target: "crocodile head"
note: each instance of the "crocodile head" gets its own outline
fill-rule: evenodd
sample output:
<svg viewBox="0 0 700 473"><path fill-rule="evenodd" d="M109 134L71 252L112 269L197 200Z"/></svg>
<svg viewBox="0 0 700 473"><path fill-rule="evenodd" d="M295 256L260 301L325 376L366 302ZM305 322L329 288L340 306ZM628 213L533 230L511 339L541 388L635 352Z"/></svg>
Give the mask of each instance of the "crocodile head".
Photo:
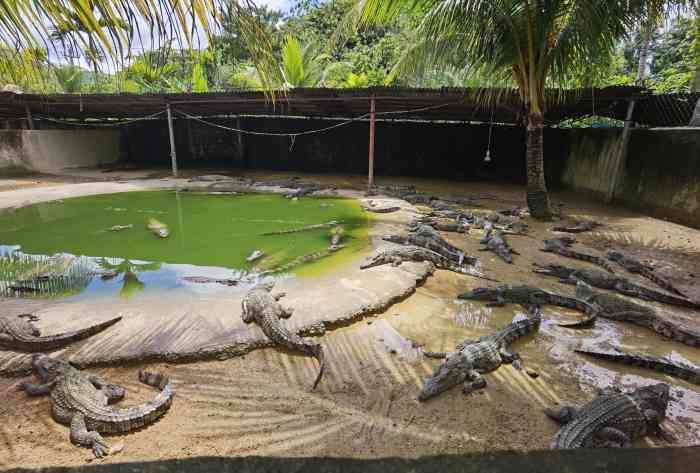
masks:
<svg viewBox="0 0 700 473"><path fill-rule="evenodd" d="M431 377L427 379L421 391L418 396L418 401L425 401L465 381L467 376L467 365L461 352L456 352L448 357L447 361L436 368Z"/></svg>
<svg viewBox="0 0 700 473"><path fill-rule="evenodd" d="M38 353L33 355L32 360L32 365L40 378L45 382L49 382L64 374L69 370L74 368L69 363L52 358L45 354Z"/></svg>
<svg viewBox="0 0 700 473"><path fill-rule="evenodd" d="M669 400L669 393L670 389L668 384L662 383L657 384L640 388L633 393L638 405L643 412L652 411L656 413L658 417L647 419L648 422L656 424L662 421L665 416Z"/></svg>
<svg viewBox="0 0 700 473"><path fill-rule="evenodd" d="M585 301L589 301L595 295L591 286L584 282L579 280L576 285L576 297Z"/></svg>
<svg viewBox="0 0 700 473"><path fill-rule="evenodd" d="M621 252L614 250L609 250L606 254L607 258L612 261L620 261L624 256Z"/></svg>
<svg viewBox="0 0 700 473"><path fill-rule="evenodd" d="M388 263L386 256L382 253L378 253L371 256L361 263L360 268L362 269L366 269L382 265Z"/></svg>
<svg viewBox="0 0 700 473"><path fill-rule="evenodd" d="M568 278L575 270L561 265L553 264L540 265L536 263L534 264L536 268L533 270L535 273L548 275L557 277L562 278Z"/></svg>

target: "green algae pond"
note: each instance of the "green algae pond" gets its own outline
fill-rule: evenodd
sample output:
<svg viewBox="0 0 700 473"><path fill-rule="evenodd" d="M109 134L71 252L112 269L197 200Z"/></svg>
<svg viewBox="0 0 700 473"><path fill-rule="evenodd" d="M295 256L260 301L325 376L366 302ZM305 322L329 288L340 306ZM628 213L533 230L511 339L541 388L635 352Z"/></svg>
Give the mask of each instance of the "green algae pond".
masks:
<svg viewBox="0 0 700 473"><path fill-rule="evenodd" d="M370 244L369 230L372 218L362 210L357 200L343 198L305 198L292 200L276 194L254 194L238 195L167 191L148 191L98 195L36 204L0 214L0 295L34 295L75 296L117 294L128 297L147 289L171 289L191 286L186 277L232 278L236 275L269 272L305 277L323 275L362 256ZM146 226L151 219L166 224L170 233L167 238L160 238ZM333 252L328 251L334 231L342 233L342 248ZM276 234L271 233L300 229L312 225L323 225L317 229ZM255 251L263 252L264 256L251 262L246 259ZM36 286L43 277L46 287ZM110 230L116 226L127 227L118 231ZM320 255L315 260L308 255Z"/></svg>

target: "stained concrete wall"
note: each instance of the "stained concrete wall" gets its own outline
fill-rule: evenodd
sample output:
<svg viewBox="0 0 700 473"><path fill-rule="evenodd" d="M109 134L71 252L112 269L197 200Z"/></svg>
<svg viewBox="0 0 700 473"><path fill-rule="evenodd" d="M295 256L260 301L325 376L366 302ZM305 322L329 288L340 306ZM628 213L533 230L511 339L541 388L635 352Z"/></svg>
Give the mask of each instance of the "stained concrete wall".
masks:
<svg viewBox="0 0 700 473"><path fill-rule="evenodd" d="M115 130L0 130L0 172L21 169L44 172L52 172L70 168L87 167L93 167L117 161L119 157L119 132Z"/></svg>
<svg viewBox="0 0 700 473"><path fill-rule="evenodd" d="M613 201L648 214L700 228L700 128L632 129L627 150L624 156L619 152L622 142L622 130L606 130L596 129L572 130L569 134L569 153L564 158L562 182L566 187L592 192L603 198L612 189ZM615 180L614 167L619 164L621 171Z"/></svg>

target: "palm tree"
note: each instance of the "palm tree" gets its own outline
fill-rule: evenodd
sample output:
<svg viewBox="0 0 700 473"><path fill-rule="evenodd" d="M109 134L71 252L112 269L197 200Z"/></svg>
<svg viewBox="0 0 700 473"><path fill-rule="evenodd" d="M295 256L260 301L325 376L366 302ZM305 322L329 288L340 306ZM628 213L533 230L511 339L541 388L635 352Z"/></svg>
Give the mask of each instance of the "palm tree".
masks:
<svg viewBox="0 0 700 473"><path fill-rule="evenodd" d="M549 99L554 95L545 93L546 87L561 87L585 67L592 57L611 53L617 41L631 30L643 7L636 2L605 0L435 0L429 2L393 0L359 0L357 7L361 12L361 22L368 23L387 20L407 10L427 12L417 29L418 45L410 50L400 66L419 73L428 67L467 67L487 80L490 85L511 85L516 86L524 108L524 124L527 130L526 152L527 168L527 202L533 217L550 219L551 213L544 173L543 154L543 137L544 119Z"/></svg>
<svg viewBox="0 0 700 473"><path fill-rule="evenodd" d="M62 67L57 67L53 69L54 75L61 91L65 93L78 93L82 90L83 84L83 71L80 67L74 66L66 66Z"/></svg>
<svg viewBox="0 0 700 473"><path fill-rule="evenodd" d="M46 45L46 39L52 31L59 31L67 26L77 26L86 33L75 38L76 46L94 62L98 60L96 52L118 61L127 56L133 45L140 43L132 38L131 28L125 29L125 25L133 26L135 34L146 34L150 42L164 44L174 40L184 47L194 47L194 29L199 28L211 39L224 15L231 21L238 21L241 39L247 46L251 59L266 90L272 90L272 85L281 81L271 42L260 21L253 12L257 9L252 0L232 0L224 2L217 0L151 0L145 1L83 0L16 0L8 1L2 0L0 8L0 44L11 44L18 50Z"/></svg>
<svg viewBox="0 0 700 473"><path fill-rule="evenodd" d="M315 87L320 81L323 74L323 61L329 57L323 54L319 54L318 49L314 44L310 43L303 45L295 38L291 35L287 37L282 49L282 62L281 64L282 74L285 80L285 86L290 88L307 87Z"/></svg>

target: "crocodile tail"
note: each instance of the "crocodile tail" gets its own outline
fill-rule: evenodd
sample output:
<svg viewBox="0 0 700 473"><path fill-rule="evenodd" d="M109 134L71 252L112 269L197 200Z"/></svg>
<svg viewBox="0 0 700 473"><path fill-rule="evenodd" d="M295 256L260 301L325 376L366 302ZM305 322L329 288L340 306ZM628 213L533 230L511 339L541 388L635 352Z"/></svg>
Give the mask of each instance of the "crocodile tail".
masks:
<svg viewBox="0 0 700 473"><path fill-rule="evenodd" d="M644 355L638 355L623 353L612 353L598 352L583 350L575 350L576 353L584 354L596 358L646 368L655 371L674 376L694 384L700 385L700 369L695 367L682 365L665 359Z"/></svg>
<svg viewBox="0 0 700 473"><path fill-rule="evenodd" d="M103 433L120 433L132 431L146 426L153 423L168 411L172 403L173 394L168 376L158 373L139 371L139 379L142 383L156 388L160 391L152 400L137 406L114 410L104 417L99 416L95 419L97 430Z"/></svg>
<svg viewBox="0 0 700 473"><path fill-rule="evenodd" d="M55 350L61 348L70 344L87 338L101 332L120 321L123 318L120 316L98 324L82 329L55 335L26 338L13 340L11 343L16 348L29 352L42 352Z"/></svg>
<svg viewBox="0 0 700 473"><path fill-rule="evenodd" d="M323 351L322 345L318 344L314 349L314 355L317 359L320 365L318 374L312 386L312 390L315 390L319 383L325 371L325 357Z"/></svg>

